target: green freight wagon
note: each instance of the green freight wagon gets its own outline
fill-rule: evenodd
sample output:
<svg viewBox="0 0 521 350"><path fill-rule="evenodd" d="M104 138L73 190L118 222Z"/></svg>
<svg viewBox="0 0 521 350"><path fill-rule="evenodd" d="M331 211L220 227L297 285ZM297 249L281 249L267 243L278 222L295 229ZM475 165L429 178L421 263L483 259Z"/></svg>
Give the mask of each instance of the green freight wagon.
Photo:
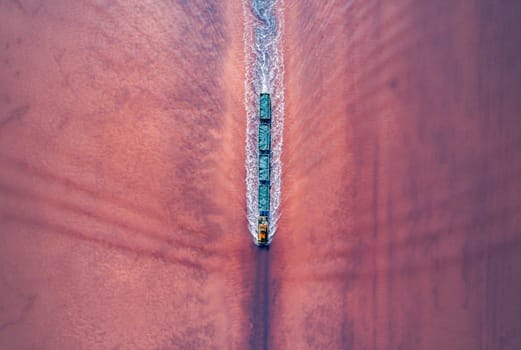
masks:
<svg viewBox="0 0 521 350"><path fill-rule="evenodd" d="M259 100L259 123L258 146L259 155L258 164L258 178L259 182L258 197L258 227L256 244L260 246L266 246L270 244L269 235L269 222L270 200L270 181L271 141L271 102L269 93L261 93Z"/></svg>

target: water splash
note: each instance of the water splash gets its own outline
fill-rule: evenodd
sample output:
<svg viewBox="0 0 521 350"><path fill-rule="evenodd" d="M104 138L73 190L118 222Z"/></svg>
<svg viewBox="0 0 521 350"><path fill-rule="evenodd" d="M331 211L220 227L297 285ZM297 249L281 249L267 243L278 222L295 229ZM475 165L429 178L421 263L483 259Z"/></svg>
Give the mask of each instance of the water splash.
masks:
<svg viewBox="0 0 521 350"><path fill-rule="evenodd" d="M280 216L281 190L281 174L282 170L281 157L283 142L284 108L284 64L282 39L283 27L283 0L243 0L244 28L244 43L246 72L245 81L245 96L244 100L247 119L246 146L246 189L247 211L249 230L253 237L257 236L258 200L258 154L259 95L262 91L270 93L272 105L272 124L271 135L272 141L271 166L270 215L269 240L271 241L277 229L277 223Z"/></svg>

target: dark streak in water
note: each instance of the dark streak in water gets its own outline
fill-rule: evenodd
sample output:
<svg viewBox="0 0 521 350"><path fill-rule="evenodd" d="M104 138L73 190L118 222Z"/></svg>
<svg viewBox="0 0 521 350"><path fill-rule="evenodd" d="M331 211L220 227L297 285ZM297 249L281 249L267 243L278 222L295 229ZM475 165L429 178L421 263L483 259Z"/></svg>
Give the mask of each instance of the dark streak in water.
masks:
<svg viewBox="0 0 521 350"><path fill-rule="evenodd" d="M4 128L7 124L15 121L19 121L28 113L30 106L27 104L18 107L14 109L5 117L1 120L0 121L0 130Z"/></svg>
<svg viewBox="0 0 521 350"><path fill-rule="evenodd" d="M17 325L22 322L23 322L27 314L28 313L32 310L35 301L37 297L36 295L32 295L32 296L27 297L27 300L20 313L15 319L0 324L0 332L2 332L9 328L9 327Z"/></svg>
<svg viewBox="0 0 521 350"><path fill-rule="evenodd" d="M184 258L180 258L166 254L160 250L152 250L144 248L138 245L132 245L120 242L114 240L101 238L92 236L85 232L76 228L69 227L63 224L46 221L32 217L20 215L20 214L4 211L0 211L0 219L4 222L9 222L17 224L23 227L26 226L31 227L37 230L41 230L65 236L77 240L86 242L107 249L112 249L128 253L132 253L138 256L148 257L172 264L177 265L182 265L200 271L205 271L208 269L201 263Z"/></svg>
<svg viewBox="0 0 521 350"><path fill-rule="evenodd" d="M102 211L96 211L85 209L81 205L48 195L35 193L13 186L5 186L0 181L0 193L33 203L40 203L47 206L57 208L65 215L69 212L76 214L80 214L98 223L103 223L148 238L155 240L162 243L166 243L173 250L184 249L188 249L203 253L207 257L214 255L214 253L203 245L196 245L192 243L185 242L174 236L144 228L133 226L128 220L123 217L115 217L107 214Z"/></svg>
<svg viewBox="0 0 521 350"><path fill-rule="evenodd" d="M253 314L253 330L252 349L268 349L270 329L269 317L270 313L270 297L271 293L270 284L270 262L269 249L261 249L257 247L252 247L257 251L254 253L255 257L255 264L254 283L255 289L252 296Z"/></svg>

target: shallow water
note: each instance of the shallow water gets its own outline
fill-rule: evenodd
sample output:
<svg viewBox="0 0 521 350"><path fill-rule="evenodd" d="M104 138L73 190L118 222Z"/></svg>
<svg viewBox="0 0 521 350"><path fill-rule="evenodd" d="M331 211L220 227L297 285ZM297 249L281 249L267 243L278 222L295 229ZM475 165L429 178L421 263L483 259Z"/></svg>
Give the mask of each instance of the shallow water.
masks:
<svg viewBox="0 0 521 350"><path fill-rule="evenodd" d="M0 348L87 349L267 348L282 349L517 349L521 346L520 251L521 162L518 158L521 74L518 56L521 7L514 2L499 4L488 2L328 1L285 0L283 8L283 46L284 136L278 229L270 251L253 247L248 228L246 149L248 98L259 87L248 80L243 2L125 1L32 2L23 0L0 3L0 189Z"/></svg>
<svg viewBox="0 0 521 350"><path fill-rule="evenodd" d="M97 349L101 348L144 349L233 347L244 348L250 343L253 255L247 230L244 201L244 149L245 125L243 102L242 5L209 5L205 2L47 2L39 4L22 1L0 3L1 42L0 95L1 124L0 137L1 283L0 348Z"/></svg>
<svg viewBox="0 0 521 350"><path fill-rule="evenodd" d="M521 347L520 326L521 292L519 210L521 203L521 164L519 156L521 102L517 97L521 82L521 63L513 57L520 42L519 5L493 5L487 1L473 3L394 1L333 1L323 4L312 1L288 1L286 9L286 111L283 162L284 197L278 234L270 252L272 294L270 348L423 349L515 349Z"/></svg>

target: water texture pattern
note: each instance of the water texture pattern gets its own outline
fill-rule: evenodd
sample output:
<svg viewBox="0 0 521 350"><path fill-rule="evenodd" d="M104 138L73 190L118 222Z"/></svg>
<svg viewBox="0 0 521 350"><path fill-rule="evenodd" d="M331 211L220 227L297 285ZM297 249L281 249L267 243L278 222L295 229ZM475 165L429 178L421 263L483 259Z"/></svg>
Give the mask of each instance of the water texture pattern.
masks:
<svg viewBox="0 0 521 350"><path fill-rule="evenodd" d="M281 174L282 170L281 157L283 142L284 108L284 64L282 38L283 28L283 11L284 5L282 0L243 0L244 26L244 43L246 72L245 81L245 106L247 121L246 144L246 187L247 213L250 234L255 238L257 233L258 201L258 136L258 124L259 96L261 92L271 93L272 111L272 141L270 207L270 231L269 239L271 240L276 232L278 220L280 216L281 190Z"/></svg>

